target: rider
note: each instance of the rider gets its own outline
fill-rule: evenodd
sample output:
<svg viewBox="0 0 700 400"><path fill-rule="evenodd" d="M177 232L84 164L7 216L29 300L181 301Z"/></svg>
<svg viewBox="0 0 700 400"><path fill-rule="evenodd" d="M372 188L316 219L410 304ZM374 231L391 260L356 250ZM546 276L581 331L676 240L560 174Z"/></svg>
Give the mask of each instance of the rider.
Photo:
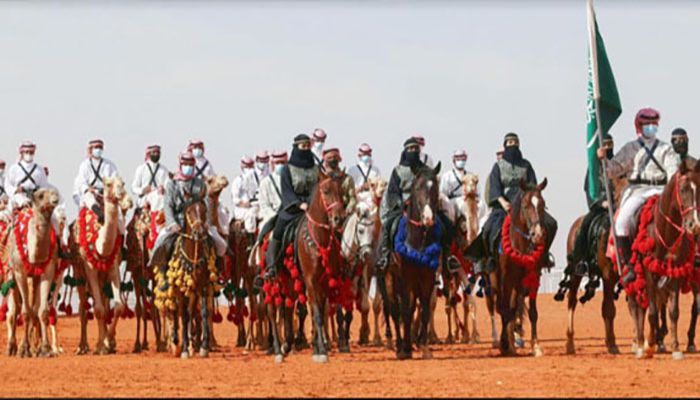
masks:
<svg viewBox="0 0 700 400"><path fill-rule="evenodd" d="M135 176L132 185L132 191L138 198L138 207L145 206L146 196L154 190L158 190L164 196L166 182L169 178L169 172L167 168L160 163L161 153L161 147L158 145L147 146L145 157L145 163L141 164L136 170Z"/></svg>
<svg viewBox="0 0 700 400"><path fill-rule="evenodd" d="M312 149L312 154L316 164L323 170L323 152L325 143L327 138L327 134L324 130L320 128L316 128L313 132L311 140Z"/></svg>
<svg viewBox="0 0 700 400"><path fill-rule="evenodd" d="M231 189L234 209L234 218L243 222L244 228L249 237L251 243L253 243L255 233L257 226L258 207L257 196L258 186L257 182L258 178L255 171L255 160L245 155L241 160L241 174L236 177L233 181Z"/></svg>
<svg viewBox="0 0 700 400"><path fill-rule="evenodd" d="M203 141L199 140L190 140L187 150L190 151L196 160L195 171L195 176L198 178L204 178L215 175L215 172L212 166L208 160L204 155L204 145Z"/></svg>
<svg viewBox="0 0 700 400"><path fill-rule="evenodd" d="M271 160L272 172L261 180L259 192L259 202L260 210L259 215L261 219L260 226L264 227L278 212L281 204L281 184L280 179L282 170L286 164L288 156L286 151L274 151Z"/></svg>
<svg viewBox="0 0 700 400"><path fill-rule="evenodd" d="M679 155L673 150L672 146L657 139L658 126L660 117L659 112L651 108L644 108L637 113L634 124L638 138L625 144L615 156L609 161L606 157L607 150L601 147L597 152L598 158L602 160L606 166L608 177L627 175L629 179L629 185L623 193L617 218L614 225L614 230L622 264L627 265L630 261L632 241L630 236L637 210L652 196L660 194L669 178L675 173L681 160ZM623 279L623 283L629 283L637 279L633 268L628 268L628 272Z"/></svg>
<svg viewBox="0 0 700 400"><path fill-rule="evenodd" d="M421 135L416 135L413 137L417 140L420 147L420 159L423 164L431 168L435 167L434 166L434 162L433 160L424 150L426 142L424 137Z"/></svg>
<svg viewBox="0 0 700 400"><path fill-rule="evenodd" d="M295 137L291 156L288 163L281 170L281 195L282 201L271 239L270 239L265 257L266 263L266 270L265 279L275 278L277 271L277 257L282 243L284 232L288 224L307 210L311 194L319 180L318 168L311 150L311 140L306 134L300 134Z"/></svg>
<svg viewBox="0 0 700 400"><path fill-rule="evenodd" d="M164 201L165 227L160 231L154 247L151 265L161 267L165 265L170 258L177 233L185 229L185 211L189 205L199 201L206 202L207 185L202 178L196 176L196 159L191 152L186 151L179 154L179 168L173 179L167 181ZM208 232L215 245L217 256L222 257L226 251L226 242L220 237L215 227L210 226Z"/></svg>
<svg viewBox="0 0 700 400"><path fill-rule="evenodd" d="M376 179L381 176L378 168L373 164L372 157L372 148L366 143L362 143L358 150L358 163L350 168L348 171L348 175L352 178L355 184L355 190L358 192L364 191L369 189L369 183L370 179Z"/></svg>
<svg viewBox="0 0 700 400"><path fill-rule="evenodd" d="M504 150L502 158L495 163L488 178L489 193L487 198L488 204L491 208L491 212L482 229L481 240L478 245L482 244L487 260L485 267L487 273L495 270L497 254L494 252L500 242L501 228L507 214L511 208L511 204L521 193L519 183L523 180L530 185L537 185L537 180L535 172L529 161L523 158L520 148L520 143L518 135L514 133L507 133L504 138ZM545 211L544 223L547 234L546 250L549 251L557 230L557 221ZM550 255L545 262L545 267L551 267L553 263Z"/></svg>
<svg viewBox="0 0 700 400"><path fill-rule="evenodd" d="M344 174L341 184L342 201L345 206L345 215L349 215L354 212L357 201L355 193L355 184L352 177L348 174ZM339 149L334 148L323 151L324 171L330 175L339 175L343 173L340 164L342 160Z"/></svg>
<svg viewBox="0 0 700 400"><path fill-rule="evenodd" d="M696 162L696 159L688 154L688 146L689 142L687 132L682 128L677 128L672 131L671 139L671 143L675 152L679 155L682 161L686 162L686 164L689 168L693 168Z"/></svg>
<svg viewBox="0 0 700 400"><path fill-rule="evenodd" d="M17 163L10 166L6 176L4 186L9 197L10 210L17 210L31 205L32 195L37 189L49 187L48 179L43 168L34 162L34 158L36 147L34 143L25 141L21 143L19 150L20 157Z"/></svg>
<svg viewBox="0 0 700 400"><path fill-rule="evenodd" d="M384 193L380 207L380 217L382 225L379 247L379 255L377 266L379 273L383 273L388 265L391 251L393 247L391 235L393 226L403 212L405 204L409 199L413 183L419 170L425 166L420 157L420 143L414 136L404 141L404 149L398 166L393 169L387 189ZM440 210L437 215L444 227L443 247L449 247L453 236L453 226ZM450 256L448 260L451 270L460 264L454 256Z"/></svg>
<svg viewBox="0 0 700 400"><path fill-rule="evenodd" d="M97 214L99 222L103 222L104 214L96 195L101 194L104 188L103 179L115 177L118 173L116 165L107 159L103 158L104 142L98 138L88 143L88 156L80 165L79 170L74 182L74 189L73 198L76 204L80 207L85 207L90 209ZM120 229L122 234L125 232L124 227L120 223Z"/></svg>
<svg viewBox="0 0 700 400"><path fill-rule="evenodd" d="M588 234L591 225L598 216L606 214L609 206L607 200L605 191L601 190L597 198L591 198L589 190L589 173L587 169L584 184L584 190L586 195L589 211L584 217L577 233L572 251L572 258L574 261L579 260L574 271L576 275L582 276L589 272L589 267L584 253L589 246L587 242ZM607 133L603 135L602 146L605 150L606 154L606 159L612 159L614 152L614 142L612 137ZM609 177L605 183L602 172L601 168L598 179L602 189L606 183L611 191L613 187Z"/></svg>

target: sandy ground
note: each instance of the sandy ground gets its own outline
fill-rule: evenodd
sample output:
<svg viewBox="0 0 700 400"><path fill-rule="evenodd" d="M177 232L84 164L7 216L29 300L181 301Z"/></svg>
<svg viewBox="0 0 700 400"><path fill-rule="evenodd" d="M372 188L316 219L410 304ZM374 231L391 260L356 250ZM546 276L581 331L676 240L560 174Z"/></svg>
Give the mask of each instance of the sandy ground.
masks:
<svg viewBox="0 0 700 400"><path fill-rule="evenodd" d="M235 347L235 332L233 324L226 322L216 326L217 337L222 346L221 351L213 353L209 359L180 360L168 354L157 354L152 350L143 354L131 354L135 329L135 320L122 320L118 332L118 354L107 356L77 356L72 353L77 346L79 321L75 318L59 318L60 338L66 353L51 359L25 359L1 357L2 396L110 396L168 397L295 396L399 396L403 397L540 396L638 396L691 397L700 395L696 380L700 373L700 355L687 354L684 361L672 361L670 354L661 354L650 360L636 360L630 352L631 324L624 299L618 301L617 335L622 355L612 356L606 353L600 307L602 297L600 293L592 302L579 309L577 324L577 355L565 355L566 310L564 304L554 302L549 295L540 295L540 331L544 357L535 359L524 348L516 358L503 358L487 343L476 345L434 345L434 360L396 361L393 352L378 347L359 347L353 341L352 354L332 353L329 365L313 364L309 350L291 356L281 365L276 365L271 357L261 353L247 354ZM490 329L484 304L479 302L479 329L483 343L489 341ZM683 298L681 321L683 345L688 321L689 298ZM438 332L443 339L447 331L443 309L439 307L437 312ZM89 327L90 345L94 346L96 326ZM4 349L7 341L3 330L0 346ZM357 317L353 326L356 333L359 326Z"/></svg>

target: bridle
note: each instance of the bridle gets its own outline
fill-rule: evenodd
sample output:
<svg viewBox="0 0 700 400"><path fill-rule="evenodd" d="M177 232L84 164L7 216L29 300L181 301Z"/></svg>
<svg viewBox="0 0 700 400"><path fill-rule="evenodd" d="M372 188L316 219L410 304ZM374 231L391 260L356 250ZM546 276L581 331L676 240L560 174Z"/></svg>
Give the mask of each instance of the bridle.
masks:
<svg viewBox="0 0 700 400"><path fill-rule="evenodd" d="M673 227L679 234L673 244L670 247L663 238L659 231L658 224L655 224L655 234L659 239L664 248L672 252L677 249L682 239L688 234L683 227L675 222L666 214L662 210L658 201L656 204L656 208L659 214L663 217L665 221ZM680 215L681 220L681 224L686 215L692 212L698 212L700 209L697 204L697 197L694 192L692 206L684 208L680 193L680 179L683 177L676 176L673 190Z"/></svg>
<svg viewBox="0 0 700 400"><path fill-rule="evenodd" d="M328 215L334 209L342 206L341 201L336 200L330 204L328 204L322 192L319 195L323 209L324 209L325 215ZM308 208L306 209L305 215L309 223L329 231L333 230L333 228L330 224L325 224L321 222L315 220L311 215ZM317 190L321 190L320 188Z"/></svg>
<svg viewBox="0 0 700 400"><path fill-rule="evenodd" d="M532 245L536 244L532 242L534 236L530 233L533 227L542 224L541 220L540 215L534 204L530 200L530 206L535 209L535 218L532 220L530 219L528 214L525 210L527 206L524 205L524 200L525 194L523 194L519 208L520 208L519 212L522 218L525 222L528 233L524 232L514 223L512 225L513 231L528 241Z"/></svg>

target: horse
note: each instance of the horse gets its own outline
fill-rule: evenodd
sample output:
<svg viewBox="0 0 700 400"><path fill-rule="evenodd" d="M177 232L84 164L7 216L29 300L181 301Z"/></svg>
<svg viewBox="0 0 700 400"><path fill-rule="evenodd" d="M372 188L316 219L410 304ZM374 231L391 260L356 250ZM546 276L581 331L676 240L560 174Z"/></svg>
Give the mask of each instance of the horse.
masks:
<svg viewBox="0 0 700 400"><path fill-rule="evenodd" d="M440 261L442 228L436 216L439 205L439 191L437 178L440 170L440 162L435 168L423 167L418 170L410 191L410 198L399 225L398 235L394 239L395 249L392 255L392 260L379 284L384 300L385 313L391 316L396 332L395 346L397 358L401 360L412 358L412 318L416 311L416 302L420 301L420 327L416 341L424 359L433 358L428 346L428 327L431 316L430 307L436 279L436 272Z"/></svg>
<svg viewBox="0 0 700 400"><path fill-rule="evenodd" d="M325 334L325 320L327 300L338 301L337 294L341 283L340 270L342 262L340 244L335 235L345 217L345 211L342 206L341 181L319 171L319 181L311 194L307 209L295 228L295 247L298 254L299 265L308 297L313 319L312 358L313 362L328 363L328 339ZM282 304L268 303L268 315L270 319L274 353L276 362L281 362L285 354L291 350L293 340L292 313L295 303L288 297L282 309L284 321L286 342L284 347L280 346L280 333L275 320L275 307ZM302 285L296 283L288 268L281 268L278 274L278 281L288 282L286 287L276 289L283 291L300 293L290 286ZM341 339L345 333L339 332ZM304 303L298 296L297 300Z"/></svg>
<svg viewBox="0 0 700 400"><path fill-rule="evenodd" d="M341 253L348 266L351 275L354 298L358 299L362 316L359 344L364 345L369 344L369 324L368 320L369 308L367 297L369 286L368 269L373 260L375 239L377 235L376 228L376 221L378 217L378 207L371 201L358 201L355 211L346 219L341 240ZM352 319L352 311L343 314L342 307L337 307L338 325L346 324L341 328L350 333L350 326ZM344 347L341 351L347 350Z"/></svg>
<svg viewBox="0 0 700 400"><path fill-rule="evenodd" d="M582 276L575 275L562 281L561 300L567 289L567 311L568 309L566 354L575 354L574 329L574 318L577 304L579 301L583 304L592 298L599 284L599 279L603 279L603 292L602 313L605 329L605 344L609 354L620 354L619 348L616 343L614 328L614 321L616 314L615 301L617 297L615 290L616 284L619 280L619 275L616 267L612 260L606 256L606 252L610 230L609 218L606 214L599 217L603 219L595 237L594 246L595 254L594 263L600 271L589 276L589 283L586 287L586 294L579 299L577 297ZM580 216L572 225L567 238L567 250L568 270L572 270L580 260L573 259L573 247L583 221L584 216ZM612 180L613 186L613 204L619 205L621 194L627 183L625 178L616 178Z"/></svg>
<svg viewBox="0 0 700 400"><path fill-rule="evenodd" d="M637 280L626 287L629 310L635 323L635 337L633 345L637 358L652 358L656 350L659 327L659 311L668 304L669 309L672 359L679 360L683 358L678 339L679 297L681 290L689 292L691 283L697 283L700 277L694 266L696 251L696 239L700 232L700 163L690 169L685 163L681 163L678 170L667 183L658 199L652 198L643 206L640 215L639 228L632 248L633 252L630 263L637 274ZM644 334L645 316L649 319L649 330L645 340ZM698 301L698 294L695 292L695 305Z"/></svg>
<svg viewBox="0 0 700 400"><path fill-rule="evenodd" d="M185 210L185 228L177 234L172 255L166 269L165 277L161 274L156 274L156 305L160 308L162 313L168 313L171 318L171 330L170 339L174 355L186 359L190 357L190 341L194 350L198 348L200 357L208 357L210 349L210 336L211 328L209 317L215 284L218 279L215 262L216 252L207 232L207 208L203 201L196 201L188 205ZM196 313L199 309L201 316L201 337L197 337L196 332L200 330L196 326L197 318ZM177 333L181 333L181 339Z"/></svg>
<svg viewBox="0 0 700 400"><path fill-rule="evenodd" d="M229 247L234 255L231 260L232 266L230 273L230 282L236 290L232 292L232 299L236 312L231 314L233 321L237 326L238 333L236 347L243 347L247 350L252 350L256 347L261 345L259 338L262 328L253 315L257 313L258 303L258 297L254 292L255 264L251 262L250 257L254 244L250 243L249 236L244 228L243 221L231 219L228 240ZM248 312L250 316L247 331L245 317ZM250 303L248 307L245 302L246 297Z"/></svg>
<svg viewBox="0 0 700 400"><path fill-rule="evenodd" d="M533 355L538 358L543 355L537 336L537 325L538 315L536 297L541 271L547 233L544 228L545 202L541 194L548 184L546 178L536 186L527 184L522 179L520 183L521 194L513 201L511 209L504 222L502 230L502 254L500 254L496 276L495 292L497 308L501 318L502 325L500 341L500 351L502 355L515 355L515 332L516 316L526 294L530 297L528 314L531 327L531 340Z"/></svg>

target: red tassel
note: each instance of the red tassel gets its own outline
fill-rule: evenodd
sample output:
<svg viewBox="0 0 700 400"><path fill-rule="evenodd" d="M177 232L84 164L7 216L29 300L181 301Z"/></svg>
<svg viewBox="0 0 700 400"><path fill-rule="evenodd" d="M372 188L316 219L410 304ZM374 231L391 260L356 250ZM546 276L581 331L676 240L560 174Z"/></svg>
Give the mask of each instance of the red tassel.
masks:
<svg viewBox="0 0 700 400"><path fill-rule="evenodd" d="M66 306L64 302L61 302L58 307L58 311L63 312L65 312Z"/></svg>
<svg viewBox="0 0 700 400"><path fill-rule="evenodd" d="M305 305L307 301L307 299L305 295L304 294L300 294L298 297L298 301L303 305Z"/></svg>
<svg viewBox="0 0 700 400"><path fill-rule="evenodd" d="M73 315L73 311L72 306L71 304L67 304L65 307L65 312L66 316L71 316Z"/></svg>
<svg viewBox="0 0 700 400"><path fill-rule="evenodd" d="M285 303L286 308L292 308L294 304L291 298L286 298Z"/></svg>
<svg viewBox="0 0 700 400"><path fill-rule="evenodd" d="M282 303L282 298L280 296L276 296L274 300L275 302L275 306L279 307Z"/></svg>
<svg viewBox="0 0 700 400"><path fill-rule="evenodd" d="M265 304L269 305L272 304L273 300L271 295L267 294L269 295L266 295L265 300L264 299Z"/></svg>
<svg viewBox="0 0 700 400"><path fill-rule="evenodd" d="M329 279L328 284L329 288L331 288L332 289L337 287L338 286L338 282L334 278L330 278L332 279Z"/></svg>
<svg viewBox="0 0 700 400"><path fill-rule="evenodd" d="M240 313L244 316L242 317L248 317L249 313L248 307L244 305L242 311L242 313Z"/></svg>

